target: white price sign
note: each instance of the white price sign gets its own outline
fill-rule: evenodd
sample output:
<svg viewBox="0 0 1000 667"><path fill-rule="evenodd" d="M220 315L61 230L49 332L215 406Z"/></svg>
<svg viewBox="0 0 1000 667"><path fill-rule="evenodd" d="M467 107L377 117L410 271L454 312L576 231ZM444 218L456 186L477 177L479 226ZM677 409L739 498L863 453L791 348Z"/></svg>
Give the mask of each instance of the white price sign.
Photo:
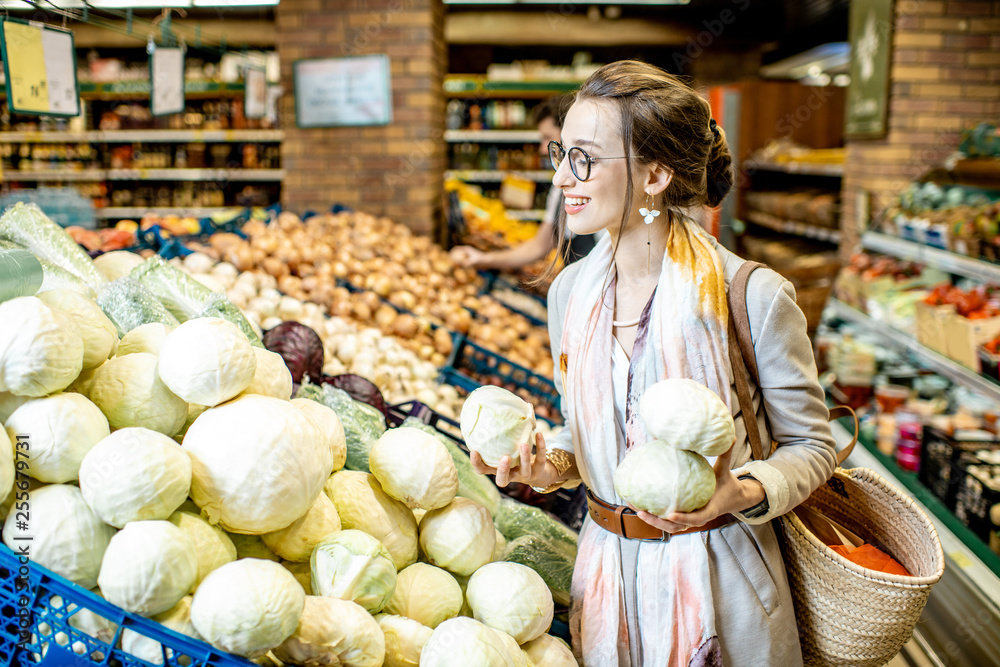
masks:
<svg viewBox="0 0 1000 667"><path fill-rule="evenodd" d="M158 116L183 112L185 107L184 84L184 50L179 48L169 48L153 47L150 57L151 91L151 115Z"/></svg>
<svg viewBox="0 0 1000 667"><path fill-rule="evenodd" d="M351 57L299 60L294 63L295 104L297 125L302 128L374 125L386 125L392 121L392 103L390 77L390 61L388 55L371 55Z"/></svg>
<svg viewBox="0 0 1000 667"><path fill-rule="evenodd" d="M51 28L35 22L24 22L6 19L0 21L0 45L8 89L8 107L12 112L35 115L78 116L80 111L73 32Z"/></svg>

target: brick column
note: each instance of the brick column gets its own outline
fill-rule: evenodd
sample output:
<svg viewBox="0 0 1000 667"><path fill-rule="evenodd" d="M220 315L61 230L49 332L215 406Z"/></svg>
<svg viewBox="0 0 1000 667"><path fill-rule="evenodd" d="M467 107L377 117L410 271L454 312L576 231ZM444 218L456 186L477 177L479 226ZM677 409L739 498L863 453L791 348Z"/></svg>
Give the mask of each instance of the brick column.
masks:
<svg viewBox="0 0 1000 667"><path fill-rule="evenodd" d="M872 212L877 213L914 180L956 150L961 130L1000 115L1000 0L963 1L896 0L888 120L889 132L885 139L874 141L848 141L846 170L842 195L843 205L842 224L845 254L853 249L858 239L855 212L858 193L863 190L872 193Z"/></svg>
<svg viewBox="0 0 1000 667"><path fill-rule="evenodd" d="M443 38L443 7L440 0L284 0L276 7L277 45L286 92L280 105L285 138L282 148L282 163L286 173L282 194L282 205L296 213L309 209L325 212L334 202L390 218L422 233L432 233L441 217L443 171L446 163L446 148L443 138L445 116L442 84L447 65L447 54ZM393 121L388 126L312 129L298 129L295 125L292 64L297 59L387 53L391 62Z"/></svg>

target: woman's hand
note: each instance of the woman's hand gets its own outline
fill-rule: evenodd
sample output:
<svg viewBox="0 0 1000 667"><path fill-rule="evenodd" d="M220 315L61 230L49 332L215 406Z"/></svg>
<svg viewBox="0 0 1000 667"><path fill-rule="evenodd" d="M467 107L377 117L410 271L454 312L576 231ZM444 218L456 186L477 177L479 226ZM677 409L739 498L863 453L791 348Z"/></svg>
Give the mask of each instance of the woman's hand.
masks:
<svg viewBox="0 0 1000 667"><path fill-rule="evenodd" d="M763 501L765 497L763 486L754 479L739 480L731 471L731 462L733 451L733 447L718 457L714 465L716 489L712 497L704 507L692 512L672 512L664 520L646 511L637 511L637 515L646 523L668 533L674 533L695 527L699 527L724 514L736 514Z"/></svg>
<svg viewBox="0 0 1000 667"><path fill-rule="evenodd" d="M480 263L485 259L486 253L469 246L456 246L448 253L453 262L464 268L477 268Z"/></svg>
<svg viewBox="0 0 1000 667"><path fill-rule="evenodd" d="M473 466L477 473L495 475L497 486L504 487L511 482L521 483L537 487L546 487L557 481L558 474L553 464L546 459L546 448L543 436L536 433L535 454L531 450L531 444L527 442L519 445L520 455L519 466L511 468L511 456L505 456L501 458L496 468L490 467L485 464L478 452L472 451L470 455Z"/></svg>

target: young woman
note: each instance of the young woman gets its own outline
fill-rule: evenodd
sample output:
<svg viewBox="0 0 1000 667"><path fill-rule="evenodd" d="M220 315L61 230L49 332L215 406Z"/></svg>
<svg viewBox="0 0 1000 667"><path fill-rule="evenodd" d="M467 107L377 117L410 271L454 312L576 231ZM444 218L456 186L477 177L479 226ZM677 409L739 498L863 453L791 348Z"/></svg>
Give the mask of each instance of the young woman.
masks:
<svg viewBox="0 0 1000 667"><path fill-rule="evenodd" d="M835 465L833 440L802 313L789 283L770 270L758 269L749 280L747 304L761 381L752 392L756 415L741 415L729 359L727 287L743 261L720 246L691 219L686 212L719 205L733 183L732 155L706 101L677 78L643 62L623 61L600 68L580 89L551 152L557 171L552 181L564 193L567 227L578 234L609 233L586 258L560 273L549 292L549 326L566 427L552 442L523 443L519 468L511 469L507 458L494 470L472 455L478 471L496 474L497 483L523 482L548 491L581 477L589 490L591 507L613 513L624 504L613 488L613 472L633 444L648 440L636 404L648 386L666 378L689 378L708 386L728 403L737 423L734 448L714 461L718 489L707 505L696 512L671 514L665 521L642 511L622 536L620 527L588 520L581 533L572 589L571 628L576 655L589 667L704 665L792 667L803 664L791 597L780 551L770 520L794 508L831 475ZM766 461L751 461L746 419L765 441L781 445Z"/></svg>

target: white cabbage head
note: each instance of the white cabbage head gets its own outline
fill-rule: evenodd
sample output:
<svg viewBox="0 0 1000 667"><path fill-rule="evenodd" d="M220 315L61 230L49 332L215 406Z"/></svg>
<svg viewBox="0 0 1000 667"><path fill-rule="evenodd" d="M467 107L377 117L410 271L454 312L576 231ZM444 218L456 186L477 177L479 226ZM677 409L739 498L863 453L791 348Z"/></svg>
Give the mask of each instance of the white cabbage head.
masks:
<svg viewBox="0 0 1000 667"><path fill-rule="evenodd" d="M82 369L93 368L102 364L116 351L119 341L117 330L115 326L94 301L74 291L66 289L52 289L38 294L38 298L52 309L62 314L68 319L81 337L84 347Z"/></svg>
<svg viewBox="0 0 1000 667"><path fill-rule="evenodd" d="M495 529L489 512L481 505L467 498L456 497L449 505L426 513L420 524L420 547L430 563L458 575L469 576L491 560L495 544Z"/></svg>
<svg viewBox="0 0 1000 667"><path fill-rule="evenodd" d="M14 460L14 446L11 442L5 429L0 429L0 498L5 498L12 493L16 476ZM24 453L30 453L28 444L22 444L20 450Z"/></svg>
<svg viewBox="0 0 1000 667"><path fill-rule="evenodd" d="M375 617L384 635L385 651L385 658L384 667L419 667L421 651L433 632L431 628L425 626L412 619L390 614L381 614Z"/></svg>
<svg viewBox="0 0 1000 667"><path fill-rule="evenodd" d="M432 629L436 627L442 622L459 614L463 604L463 592L455 578L447 571L429 564L419 562L405 568L398 573L395 591L385 608L386 613L402 616L412 619Z"/></svg>
<svg viewBox="0 0 1000 667"><path fill-rule="evenodd" d="M151 322L137 327L126 333L122 337L117 350L118 357L136 353L149 353L158 356L163 345L169 330L165 324L158 322Z"/></svg>
<svg viewBox="0 0 1000 667"><path fill-rule="evenodd" d="M102 254L94 259L94 266L108 281L112 281L122 277L128 276L133 269L145 261L140 255L129 251L119 250Z"/></svg>
<svg viewBox="0 0 1000 667"><path fill-rule="evenodd" d="M246 657L256 657L279 645L294 633L302 616L306 595L294 576L277 562L248 558L226 564L209 574L196 591L191 608L191 619L195 628L204 639L217 648Z"/></svg>
<svg viewBox="0 0 1000 667"><path fill-rule="evenodd" d="M551 625L554 611L552 595L541 576L529 567L516 563L497 562L488 564L477 570L470 578L466 592L469 604L477 620L493 628L509 634L521 644L536 638L547 631Z"/></svg>
<svg viewBox="0 0 1000 667"><path fill-rule="evenodd" d="M191 459L176 442L161 433L143 428L124 428L113 433L99 442L84 457L80 470L80 488L87 503L102 520L120 529L130 521L157 519L167 519L187 498L191 481Z"/></svg>
<svg viewBox="0 0 1000 667"><path fill-rule="evenodd" d="M281 565L287 569L296 579L307 595L312 594L312 583L311 566L309 562L280 561Z"/></svg>
<svg viewBox="0 0 1000 667"><path fill-rule="evenodd" d="M271 533L266 533L261 536L268 548L283 559L295 562L308 562L315 546L329 535L341 530L341 522L334 504L325 493L320 493L311 507L304 515L285 528Z"/></svg>
<svg viewBox="0 0 1000 667"><path fill-rule="evenodd" d="M647 511L661 518L665 518L672 512L690 512L701 508L710 500L715 491L716 482L713 468L702 455L673 447L661 440L653 440L632 447L618 466L613 476L615 492L620 497L637 509Z"/></svg>
<svg viewBox="0 0 1000 667"><path fill-rule="evenodd" d="M150 616L167 611L189 593L197 580L198 564L193 542L178 528L168 521L135 521L128 524L112 538L104 556L98 580L102 593L107 600L126 610L146 616Z"/></svg>
<svg viewBox="0 0 1000 667"><path fill-rule="evenodd" d="M534 664L534 667L578 667L578 663L575 658L570 647L561 639L548 634L544 634L524 644L522 648Z"/></svg>
<svg viewBox="0 0 1000 667"><path fill-rule="evenodd" d="M83 368L84 342L76 327L61 314L53 310L36 296L25 296L0 303L0 390L23 396L39 397L63 390L75 380Z"/></svg>
<svg viewBox="0 0 1000 667"><path fill-rule="evenodd" d="M158 361L155 355L148 353L134 353L112 359L100 367L95 373L87 396L105 413L113 430L131 427L144 427L171 437L181 430L187 416L188 404L169 389L158 376Z"/></svg>
<svg viewBox="0 0 1000 667"><path fill-rule="evenodd" d="M329 444L333 458L332 472L342 470L346 462L346 436L341 422L335 411L320 402L304 398L295 398L290 401L296 408L302 410L307 417L312 420Z"/></svg>
<svg viewBox="0 0 1000 667"><path fill-rule="evenodd" d="M330 477L323 489L335 504L344 529L358 529L376 538L389 552L398 571L417 561L418 544L416 519L405 505L386 494L374 476L367 473L345 470L341 470Z"/></svg>
<svg viewBox="0 0 1000 667"><path fill-rule="evenodd" d="M108 420L95 404L80 394L72 393L61 393L27 402L17 409L6 422L7 434L12 443L17 442L17 435L29 435L30 451L26 473L35 479L51 483L63 483L78 479L81 464L86 454L99 442L110 434Z"/></svg>
<svg viewBox="0 0 1000 667"><path fill-rule="evenodd" d="M4 424L13 412L19 407L32 399L32 397L16 395L5 391L0 391L0 424Z"/></svg>
<svg viewBox="0 0 1000 667"><path fill-rule="evenodd" d="M652 439L662 440L674 447L695 452L704 456L717 456L725 452L733 445L735 437L735 425L729 409L717 394L704 385L689 379L667 379L659 382L648 388L639 401L639 413L643 420L647 434Z"/></svg>
<svg viewBox="0 0 1000 667"><path fill-rule="evenodd" d="M198 515L187 511L177 511L170 515L168 520L182 531L191 541L194 546L198 565L197 576L192 592L196 589L208 574L222 566L237 559L237 549L226 533L216 526L212 526Z"/></svg>
<svg viewBox="0 0 1000 667"><path fill-rule="evenodd" d="M243 390L243 394L254 394L270 396L285 400L291 400L293 385L291 374L281 355L263 348L253 347L253 352L256 358L256 368L250 384Z"/></svg>
<svg viewBox="0 0 1000 667"><path fill-rule="evenodd" d="M499 532L501 531L495 529L495 539L496 541L491 561L495 562L504 560L504 555L507 544L506 538Z"/></svg>
<svg viewBox="0 0 1000 667"><path fill-rule="evenodd" d="M160 350L158 370L160 377L171 390L187 402L214 407L240 394L252 381L256 367L256 356L248 339L238 326L220 318L204 317L184 322L168 334Z"/></svg>
<svg viewBox="0 0 1000 667"><path fill-rule="evenodd" d="M101 521L86 504L78 487L68 485L54 484L31 490L31 519L26 530L19 527L15 511L8 515L2 530L4 544L15 553L20 553L19 545L30 544L30 557L32 561L87 589L96 587L103 558L115 529Z"/></svg>
<svg viewBox="0 0 1000 667"><path fill-rule="evenodd" d="M191 496L209 522L220 525L228 531L255 534L274 532L288 526L307 512L321 492L332 466L330 450L313 424L288 401L257 395L245 395L229 403L204 411L189 428L183 440L183 447L191 457L193 470Z"/></svg>
<svg viewBox="0 0 1000 667"><path fill-rule="evenodd" d="M250 558L268 560L279 562L281 561L280 557L269 549L259 535L250 535L226 532L226 534L233 543L237 551L237 558L240 559Z"/></svg>
<svg viewBox="0 0 1000 667"><path fill-rule="evenodd" d="M377 539L359 530L348 529L332 534L318 544L311 555L311 562L313 592L318 595L354 601L372 614L383 609L394 593L397 583L397 575L394 564L389 553Z"/></svg>
<svg viewBox="0 0 1000 667"><path fill-rule="evenodd" d="M303 613L295 632L273 651L276 658L288 664L309 665L337 665L345 667L382 667L384 663L385 643L383 633L377 621L356 603L340 599L306 595Z"/></svg>
<svg viewBox="0 0 1000 667"><path fill-rule="evenodd" d="M457 470L451 455L441 441L434 436L419 429L407 427L388 429L374 444L369 454L369 468L387 494L409 507L429 510L443 507L454 499L458 490Z"/></svg>
<svg viewBox="0 0 1000 667"><path fill-rule="evenodd" d="M497 631L471 618L460 616L444 622L437 627L424 645L420 659L420 667L469 667L473 665L477 667L514 667L520 664L510 653L508 645Z"/></svg>
<svg viewBox="0 0 1000 667"><path fill-rule="evenodd" d="M469 449L479 453L486 465L496 467L503 456L511 456L511 467L517 466L519 461L519 446L524 443L534 444L532 437L536 424L533 407L509 391L492 385L486 385L471 392L463 405L460 420L462 435Z"/></svg>
<svg viewBox="0 0 1000 667"><path fill-rule="evenodd" d="M168 658L173 657L173 649L165 648L156 640L125 628L122 633L121 640L123 650L136 657L154 664L163 664L163 653L165 649ZM190 609L193 598L189 595L185 597L172 608L160 614L155 615L151 618L169 629L197 640L202 639L191 622L190 615ZM185 659L179 657L178 662Z"/></svg>

